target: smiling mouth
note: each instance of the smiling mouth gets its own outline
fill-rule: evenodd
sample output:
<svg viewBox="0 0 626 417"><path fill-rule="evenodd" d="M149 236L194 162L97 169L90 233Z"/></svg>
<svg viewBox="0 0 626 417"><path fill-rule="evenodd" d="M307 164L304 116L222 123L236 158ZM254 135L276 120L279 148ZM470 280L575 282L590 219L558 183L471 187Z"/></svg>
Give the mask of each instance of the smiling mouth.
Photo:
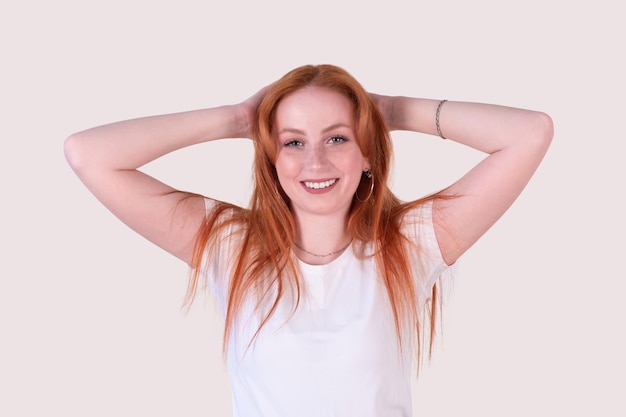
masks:
<svg viewBox="0 0 626 417"><path fill-rule="evenodd" d="M312 189L323 189L331 186L336 183L337 179L331 179L333 180L329 180L320 182L304 181L303 183L307 188Z"/></svg>

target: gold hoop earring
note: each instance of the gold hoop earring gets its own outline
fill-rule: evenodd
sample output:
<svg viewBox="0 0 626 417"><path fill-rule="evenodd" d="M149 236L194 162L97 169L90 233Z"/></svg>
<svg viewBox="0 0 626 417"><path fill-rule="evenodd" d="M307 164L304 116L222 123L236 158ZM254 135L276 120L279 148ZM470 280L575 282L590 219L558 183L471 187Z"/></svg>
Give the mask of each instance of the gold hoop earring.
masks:
<svg viewBox="0 0 626 417"><path fill-rule="evenodd" d="M370 169L366 169L368 170L363 171L363 175L369 179L370 179L371 184L370 189L370 191L368 195L365 199L361 199L358 194L358 187L355 193L355 197L357 201L362 202L362 203L368 201L371 196L372 196L374 188L374 181L372 173Z"/></svg>

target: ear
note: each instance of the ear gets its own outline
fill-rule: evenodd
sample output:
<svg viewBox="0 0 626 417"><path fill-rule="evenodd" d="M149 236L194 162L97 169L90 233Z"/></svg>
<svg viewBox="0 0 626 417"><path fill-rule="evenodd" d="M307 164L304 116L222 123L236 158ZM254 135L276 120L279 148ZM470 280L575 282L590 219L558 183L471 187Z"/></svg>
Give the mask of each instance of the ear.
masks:
<svg viewBox="0 0 626 417"><path fill-rule="evenodd" d="M363 160L363 166L362 171L372 170L371 169L371 165L369 159L364 157Z"/></svg>

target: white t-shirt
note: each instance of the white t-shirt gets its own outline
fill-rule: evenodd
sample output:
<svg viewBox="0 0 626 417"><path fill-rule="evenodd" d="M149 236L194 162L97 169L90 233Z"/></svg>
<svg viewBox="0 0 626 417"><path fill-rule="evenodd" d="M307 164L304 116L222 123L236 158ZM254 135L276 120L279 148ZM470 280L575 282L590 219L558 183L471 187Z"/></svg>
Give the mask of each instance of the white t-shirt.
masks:
<svg viewBox="0 0 626 417"><path fill-rule="evenodd" d="M293 309L293 300L288 294L251 344L250 342L263 317L252 302L240 315L227 346L227 364L232 393L234 417L412 417L410 380L414 370L413 364L414 350L410 348L399 349L393 316L384 283L378 279L373 258L357 259L350 246L340 257L325 265L311 265L298 261L302 276L302 293L297 309ZM419 240L422 250L414 255L413 263L420 311L437 279L446 268L437 244L431 217L431 202L405 215L403 230L411 239ZM237 246L236 242L225 240L205 270L206 280L224 313L226 309L229 267L227 260Z"/></svg>

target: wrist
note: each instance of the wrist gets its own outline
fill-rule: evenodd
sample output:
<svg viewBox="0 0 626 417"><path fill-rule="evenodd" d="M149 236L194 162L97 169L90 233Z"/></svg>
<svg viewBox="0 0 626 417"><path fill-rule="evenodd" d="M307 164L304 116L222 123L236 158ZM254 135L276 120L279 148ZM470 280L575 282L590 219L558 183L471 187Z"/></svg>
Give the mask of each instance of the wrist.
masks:
<svg viewBox="0 0 626 417"><path fill-rule="evenodd" d="M252 119L253 115L251 115L248 109L241 102L240 104L228 105L224 106L224 110L228 112L228 117L224 120L228 120L226 128L227 128L227 133L225 137L234 138L250 138L252 129Z"/></svg>

